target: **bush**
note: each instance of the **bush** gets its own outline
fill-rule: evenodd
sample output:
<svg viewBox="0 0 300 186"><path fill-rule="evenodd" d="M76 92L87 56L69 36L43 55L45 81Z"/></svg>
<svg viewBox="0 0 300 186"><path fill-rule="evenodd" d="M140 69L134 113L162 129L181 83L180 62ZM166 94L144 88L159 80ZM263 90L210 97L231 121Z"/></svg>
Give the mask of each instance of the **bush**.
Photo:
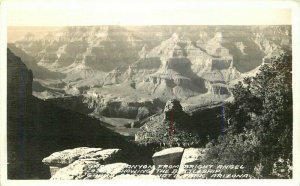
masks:
<svg viewBox="0 0 300 186"><path fill-rule="evenodd" d="M225 118L227 122L227 132L224 136L220 136L217 141L211 141L207 146L209 149L206 158L206 162L213 162L217 164L243 164L247 167L246 170L256 178L268 178L272 177L289 178L291 174L290 167L282 172L289 172L286 174L274 174L274 163L279 159L283 159L288 162L292 162L292 68L292 58L290 54L286 53L277 58L273 58L271 64L262 66L256 76L251 78L246 78L235 86L233 90L234 102L226 105L225 110Z"/></svg>

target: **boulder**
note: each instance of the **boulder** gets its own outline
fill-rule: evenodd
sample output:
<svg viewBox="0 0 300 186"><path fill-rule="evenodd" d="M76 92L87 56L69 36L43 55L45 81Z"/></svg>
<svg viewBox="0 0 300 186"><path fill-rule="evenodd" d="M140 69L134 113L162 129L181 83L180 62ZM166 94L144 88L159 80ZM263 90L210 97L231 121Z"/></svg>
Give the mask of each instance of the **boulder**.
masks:
<svg viewBox="0 0 300 186"><path fill-rule="evenodd" d="M109 164L102 166L98 169L96 174L95 179L112 179L117 176L123 174L123 172L129 165L125 163L112 163L114 164Z"/></svg>
<svg viewBox="0 0 300 186"><path fill-rule="evenodd" d="M197 165L201 164L202 160L203 159L207 149L201 148L188 148L184 150L181 160L179 169L177 174L176 179L185 179L198 178L196 177L200 175L196 175L189 173L192 170L187 168L187 165Z"/></svg>
<svg viewBox="0 0 300 186"><path fill-rule="evenodd" d="M170 179L175 178L177 171L179 167L180 162L184 149L180 147L173 147L175 148L170 148L157 152L152 156L153 162L155 166L155 169L152 174L155 175L159 175L161 179L162 178L166 178Z"/></svg>
<svg viewBox="0 0 300 186"><path fill-rule="evenodd" d="M156 168L158 168L159 165L179 165L184 149L180 147L175 147L171 148L165 149L164 150L157 152L152 156L153 162Z"/></svg>
<svg viewBox="0 0 300 186"><path fill-rule="evenodd" d="M79 180L100 179L111 179L117 176L122 174L124 169L128 168L128 164L124 163L116 163L104 165L102 165L98 162L90 160L77 160L71 164L66 167L62 168L55 173L56 174L51 177L51 180Z"/></svg>
<svg viewBox="0 0 300 186"><path fill-rule="evenodd" d="M186 121L188 118L187 114L184 112L180 102L176 99L171 99L167 101L163 112L164 116L164 121L178 122L181 123L184 121Z"/></svg>
<svg viewBox="0 0 300 186"><path fill-rule="evenodd" d="M102 164L107 164L112 162L117 159L120 155L121 150L119 149L103 149L105 150L96 151L92 151L83 155L80 156L79 159L83 159L96 161Z"/></svg>
<svg viewBox="0 0 300 186"><path fill-rule="evenodd" d="M172 111L181 112L183 111L182 107L179 101L175 99L172 99L168 100L165 106L164 111L164 112L168 112Z"/></svg>
<svg viewBox="0 0 300 186"><path fill-rule="evenodd" d="M90 179L94 179L96 175L95 175L101 164L95 161L79 160L78 160L65 167L58 170L51 178L51 180L75 180Z"/></svg>
<svg viewBox="0 0 300 186"><path fill-rule="evenodd" d="M62 168L54 166L49 166L50 174L52 176L56 174L56 172L60 170Z"/></svg>
<svg viewBox="0 0 300 186"><path fill-rule="evenodd" d="M64 167L70 164L79 159L79 157L84 155L88 153L94 153L103 149L101 148L93 148L83 147L79 147L77 148L64 150L62 151L56 152L47 157L42 160L43 163L50 166L60 167Z"/></svg>
<svg viewBox="0 0 300 186"><path fill-rule="evenodd" d="M45 164L50 166L49 167L51 176L54 176L60 169L65 167L69 165L78 160L82 160L80 162L88 161L100 164L106 164L111 163L117 161L117 160L120 155L121 150L119 149L108 149L96 148L81 147L73 149L69 149L62 151L56 152L45 158L41 161ZM63 180L65 177L69 178L65 174L61 174L63 175ZM71 169L70 168L69 166L67 170ZM77 167L78 161L76 165ZM72 165L71 167L73 170Z"/></svg>

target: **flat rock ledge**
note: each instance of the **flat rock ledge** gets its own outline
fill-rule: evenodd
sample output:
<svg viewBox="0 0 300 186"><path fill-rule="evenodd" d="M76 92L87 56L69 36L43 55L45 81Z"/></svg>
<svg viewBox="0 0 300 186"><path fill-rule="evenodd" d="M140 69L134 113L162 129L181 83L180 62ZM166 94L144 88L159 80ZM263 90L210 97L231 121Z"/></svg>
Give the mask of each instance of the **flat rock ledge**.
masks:
<svg viewBox="0 0 300 186"><path fill-rule="evenodd" d="M56 172L56 174L51 177L51 180L85 180L98 179L103 180L108 179L112 179L118 175L122 174L122 171L128 167L128 164L124 163L114 163L105 165L101 165L100 163L94 161L78 160L68 166L61 169Z"/></svg>
<svg viewBox="0 0 300 186"><path fill-rule="evenodd" d="M180 147L175 147L171 148L165 149L164 150L157 152L152 156L152 159L155 166L155 170L152 173L152 175L158 175L161 177L159 178L168 179L174 179L176 175L175 173L178 171L179 165L181 161L182 156L184 151L184 149Z"/></svg>
<svg viewBox="0 0 300 186"><path fill-rule="evenodd" d="M201 164L206 153L207 149L203 148L188 148L184 150L181 160L176 179L194 179L198 177L200 175L198 174L194 174L188 172L192 170L189 170L187 167L190 165L201 165Z"/></svg>
<svg viewBox="0 0 300 186"><path fill-rule="evenodd" d="M75 168L79 170L80 170L80 167L85 167L84 170L88 169L91 164L96 167L101 164L102 165L112 163L117 161L120 156L122 150L118 149L111 149L93 148L83 147L79 147L77 148L64 150L62 151L56 152L45 158L42 161L44 164L49 166L50 172L52 177L58 173L62 174L62 171L66 171L75 170ZM64 177L69 179L71 177ZM53 178L57 178L57 175L56 177Z"/></svg>
<svg viewBox="0 0 300 186"><path fill-rule="evenodd" d="M101 179L99 180L108 179L194 179L198 177L190 172L189 165L199 165L203 164L207 149L203 148L188 148L184 149L179 147L168 148L154 153L152 157L153 165L149 165L151 169L148 173L139 174L133 173L128 175L128 170L132 170L132 166L126 163L117 162L121 159L121 149L106 149L98 148L78 147L80 148L69 149L54 153L43 159L43 163L49 166L51 174L51 180L80 180Z"/></svg>

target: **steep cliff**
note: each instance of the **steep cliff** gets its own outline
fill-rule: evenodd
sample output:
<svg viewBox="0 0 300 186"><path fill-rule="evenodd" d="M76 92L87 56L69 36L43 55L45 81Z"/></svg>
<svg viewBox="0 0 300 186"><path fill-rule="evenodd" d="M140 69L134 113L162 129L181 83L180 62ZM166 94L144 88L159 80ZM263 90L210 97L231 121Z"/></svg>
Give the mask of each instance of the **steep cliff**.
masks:
<svg viewBox="0 0 300 186"><path fill-rule="evenodd" d="M151 159L151 155L139 154L144 151L140 149L126 140L118 134L104 127L105 123L74 111L59 107L50 102L40 100L32 96L32 72L25 67L21 60L8 50L7 55L7 76L7 81L8 85L7 94L7 123L8 167L8 179L44 179L50 177L49 169L41 163L42 159L52 153L63 149L81 146L112 148L118 148L122 149L125 157L124 162L128 162L145 163Z"/></svg>
<svg viewBox="0 0 300 186"><path fill-rule="evenodd" d="M33 58L35 65L54 73L65 75L54 79L34 79L33 94L37 97L44 99L69 97L74 96L84 96L81 100L87 104L89 108L93 110L90 114L96 117L104 115L110 117L125 117L132 119L140 119L159 112L167 100L173 98L178 99L187 110L210 104L212 105L232 99L230 90L235 83L245 77L255 74L257 67L264 63L268 63L270 56L278 55L284 50L291 48L291 34L289 26L141 26L97 26L93 27L68 27L41 39L34 39L30 34L23 40L17 41L15 45ZM155 100L164 103L157 105Z"/></svg>
<svg viewBox="0 0 300 186"><path fill-rule="evenodd" d="M188 113L184 111L179 101L175 99L170 99L172 100L168 100L162 113L153 116L141 123L142 126L139 130L135 136L135 140L137 143L145 145L154 144L162 146L178 146L183 147L196 146L200 146L207 142L207 136L210 136L210 138L214 138L218 136L221 132L220 119L216 116L220 114L221 108L217 106L213 108L202 108L200 111L199 109L195 112Z"/></svg>

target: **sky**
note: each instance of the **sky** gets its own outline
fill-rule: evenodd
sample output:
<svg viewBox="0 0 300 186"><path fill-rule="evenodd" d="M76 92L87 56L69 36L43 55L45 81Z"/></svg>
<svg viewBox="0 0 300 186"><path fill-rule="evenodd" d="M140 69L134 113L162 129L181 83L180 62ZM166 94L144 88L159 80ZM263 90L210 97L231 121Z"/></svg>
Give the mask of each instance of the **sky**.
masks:
<svg viewBox="0 0 300 186"><path fill-rule="evenodd" d="M288 25L292 23L292 16L291 9L293 2L289 1L233 1L174 0L165 0L161 1L157 0L87 0L33 0L3 0L5 6L8 26L64 26L87 25L200 25Z"/></svg>

